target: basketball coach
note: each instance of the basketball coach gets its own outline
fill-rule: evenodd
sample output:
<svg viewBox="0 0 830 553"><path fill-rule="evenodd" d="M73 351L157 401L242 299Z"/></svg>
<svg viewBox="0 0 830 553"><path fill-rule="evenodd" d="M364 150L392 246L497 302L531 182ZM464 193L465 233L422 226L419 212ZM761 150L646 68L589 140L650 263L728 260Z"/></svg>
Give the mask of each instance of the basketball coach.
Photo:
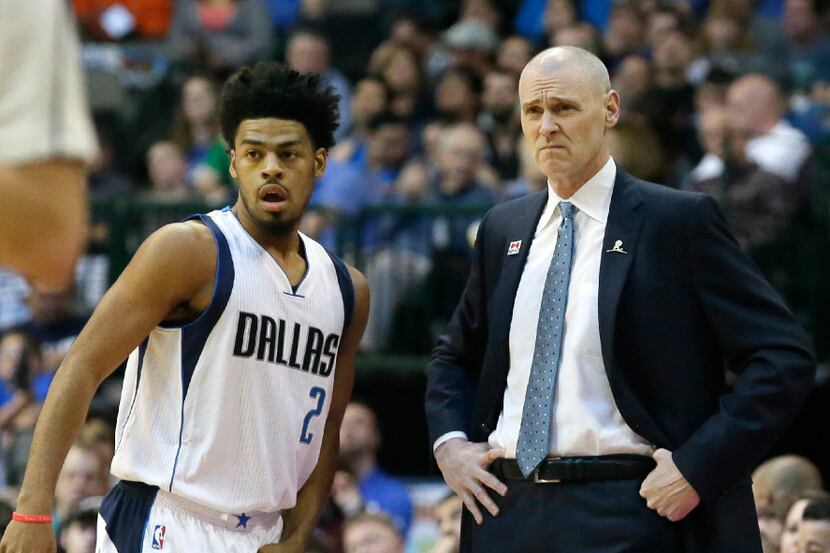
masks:
<svg viewBox="0 0 830 553"><path fill-rule="evenodd" d="M463 499L462 552L484 553L761 553L761 544L748 474L790 422L810 389L816 367L807 338L782 301L735 242L712 198L640 181L618 167L608 153L608 130L619 120L620 100L601 61L585 50L561 46L539 53L523 70L518 87L522 128L537 167L548 177L548 189L492 208L479 225L472 271L459 304L427 367L426 408L435 457L446 481ZM724 383L727 369L739 375L731 390Z"/></svg>

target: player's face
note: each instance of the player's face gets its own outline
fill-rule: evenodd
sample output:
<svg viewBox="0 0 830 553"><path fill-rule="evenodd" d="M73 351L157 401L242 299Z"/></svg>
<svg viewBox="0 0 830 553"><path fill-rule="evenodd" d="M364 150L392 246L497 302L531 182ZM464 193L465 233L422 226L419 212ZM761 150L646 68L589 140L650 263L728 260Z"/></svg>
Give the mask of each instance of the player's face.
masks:
<svg viewBox="0 0 830 553"><path fill-rule="evenodd" d="M801 520L803 512L809 500L799 500L792 505L786 517L784 529L781 539L780 553L798 553L798 530Z"/></svg>
<svg viewBox="0 0 830 553"><path fill-rule="evenodd" d="M830 521L822 520L802 520L799 526L798 535L798 548L799 553L830 553Z"/></svg>
<svg viewBox="0 0 830 553"><path fill-rule="evenodd" d="M314 148L305 126L297 121L272 118L244 119L239 126L232 151L231 173L239 182L241 204L247 215L259 228L272 233L283 233L295 231L312 192L315 179L324 173L326 162L326 149Z"/></svg>
<svg viewBox="0 0 830 553"><path fill-rule="evenodd" d="M368 521L349 527L344 534L343 539L343 546L345 553L401 553L403 548L399 537L389 528L379 523Z"/></svg>

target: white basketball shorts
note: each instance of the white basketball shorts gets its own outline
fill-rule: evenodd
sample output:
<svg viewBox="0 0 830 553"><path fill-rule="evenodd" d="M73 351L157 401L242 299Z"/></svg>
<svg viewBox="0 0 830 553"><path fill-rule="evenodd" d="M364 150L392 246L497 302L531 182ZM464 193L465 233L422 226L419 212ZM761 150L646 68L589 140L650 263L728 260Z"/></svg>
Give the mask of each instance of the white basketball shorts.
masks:
<svg viewBox="0 0 830 553"><path fill-rule="evenodd" d="M152 486L141 483L121 481L105 498L101 506L98 522L96 553L256 553L262 546L279 542L282 533L283 521L280 513L243 513L235 514L221 513L201 506Z"/></svg>

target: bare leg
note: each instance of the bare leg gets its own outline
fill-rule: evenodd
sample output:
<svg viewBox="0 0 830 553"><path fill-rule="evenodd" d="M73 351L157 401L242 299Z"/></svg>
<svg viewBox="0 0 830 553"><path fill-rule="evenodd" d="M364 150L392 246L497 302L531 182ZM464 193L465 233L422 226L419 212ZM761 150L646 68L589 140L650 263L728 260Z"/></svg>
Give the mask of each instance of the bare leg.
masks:
<svg viewBox="0 0 830 553"><path fill-rule="evenodd" d="M7 266L21 273L38 289L46 292L63 290L73 283L76 259L85 246L88 218L85 170L82 163L76 160L54 159L17 166L0 165L0 265Z"/></svg>

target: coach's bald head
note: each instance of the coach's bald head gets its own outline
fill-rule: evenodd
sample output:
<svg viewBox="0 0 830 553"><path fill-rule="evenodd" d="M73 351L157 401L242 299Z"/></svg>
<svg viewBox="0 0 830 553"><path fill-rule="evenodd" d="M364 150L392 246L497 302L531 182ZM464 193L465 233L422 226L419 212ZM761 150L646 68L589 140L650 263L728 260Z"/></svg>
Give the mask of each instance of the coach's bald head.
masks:
<svg viewBox="0 0 830 553"><path fill-rule="evenodd" d="M608 161L607 129L615 125L619 116L619 94L611 89L607 67L593 54L578 47L562 46L545 50L531 59L522 72L519 83L519 94L523 132L530 146L535 164L548 178L560 197L568 198Z"/></svg>

